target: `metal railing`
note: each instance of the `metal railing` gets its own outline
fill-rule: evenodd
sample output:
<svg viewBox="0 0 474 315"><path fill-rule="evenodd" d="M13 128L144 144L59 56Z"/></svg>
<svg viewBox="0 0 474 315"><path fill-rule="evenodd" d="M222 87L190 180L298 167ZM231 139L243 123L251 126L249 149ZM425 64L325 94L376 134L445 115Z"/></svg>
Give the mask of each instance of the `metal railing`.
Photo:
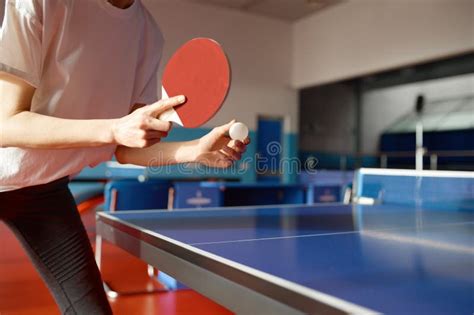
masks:
<svg viewBox="0 0 474 315"><path fill-rule="evenodd" d="M438 170L438 161L440 157L474 157L474 150L462 150L456 151L452 150L436 151L429 151L425 149L422 152L424 157L429 157L429 168L432 170ZM391 152L381 152L377 155L380 159L380 168L388 168L388 157L409 158L416 158L416 151L393 151Z"/></svg>
<svg viewBox="0 0 474 315"><path fill-rule="evenodd" d="M362 153L327 151L317 153L335 155L339 156L339 169L344 170L348 169L349 161L350 159L354 160L355 168L362 166L362 159L367 158L372 158L379 159L379 166L382 168L389 168L389 158L411 158L416 159L416 151L383 151L376 153ZM423 157L429 157L429 169L433 170L437 170L439 166L439 159L448 157L457 158L474 158L474 150L453 150L431 151L424 149L422 150ZM463 165L474 169L474 160L468 164L470 165ZM425 167L426 163L424 163L423 168ZM317 154L315 154L316 158Z"/></svg>

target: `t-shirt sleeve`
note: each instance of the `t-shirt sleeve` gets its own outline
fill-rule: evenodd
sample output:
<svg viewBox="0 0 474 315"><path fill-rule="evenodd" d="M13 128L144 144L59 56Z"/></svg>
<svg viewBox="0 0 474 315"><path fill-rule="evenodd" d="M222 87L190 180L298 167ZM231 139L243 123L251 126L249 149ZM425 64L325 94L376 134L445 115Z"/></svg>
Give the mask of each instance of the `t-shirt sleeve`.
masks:
<svg viewBox="0 0 474 315"><path fill-rule="evenodd" d="M158 87L159 83L158 72L163 51L164 39L160 30L153 20L149 20L143 47L144 49L137 73L136 84L136 89L137 97L135 103L146 104L151 104L161 99L161 88ZM152 19L151 15L149 18Z"/></svg>
<svg viewBox="0 0 474 315"><path fill-rule="evenodd" d="M5 7L4 17L0 33L0 71L6 72L16 76L24 80L33 86L38 87L40 81L42 68L42 11L38 2L34 0L6 0Z"/></svg>

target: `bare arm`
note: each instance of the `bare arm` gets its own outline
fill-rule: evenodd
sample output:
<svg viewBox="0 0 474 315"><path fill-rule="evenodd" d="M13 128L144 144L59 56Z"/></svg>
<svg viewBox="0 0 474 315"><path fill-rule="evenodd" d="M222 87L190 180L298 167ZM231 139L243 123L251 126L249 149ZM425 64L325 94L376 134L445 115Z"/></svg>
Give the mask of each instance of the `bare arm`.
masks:
<svg viewBox="0 0 474 315"><path fill-rule="evenodd" d="M206 135L199 139L183 142L165 142L159 143L144 149L139 149L119 146L115 152L117 160L121 163L126 164L133 164L145 166L160 166L180 163L195 162L209 166L223 168L228 167L235 161L240 159L250 141L248 138L243 142L231 140L227 134L233 122L215 128Z"/></svg>
<svg viewBox="0 0 474 315"><path fill-rule="evenodd" d="M130 148L122 146L118 147L115 153L118 162L125 164L132 164L146 166L157 166L191 162L195 162L196 159L198 139L193 141L181 142L161 142L147 148L141 149Z"/></svg>
<svg viewBox="0 0 474 315"><path fill-rule="evenodd" d="M114 120L76 120L62 119L30 112L31 102L35 89L30 85L24 81L9 74L0 72L0 106L1 146L6 147L13 146L18 147L41 148L58 148L87 147L103 145L113 143L113 137L111 129Z"/></svg>
<svg viewBox="0 0 474 315"><path fill-rule="evenodd" d="M165 101L156 103L132 114L119 119L83 120L63 119L30 112L31 102L35 89L24 81L6 73L0 72L0 147L19 147L51 149L82 147L92 147L110 144L121 144L134 147L145 147L155 143L168 132L170 127L168 123L155 119L156 115L170 107L180 104L185 100L178 97Z"/></svg>
<svg viewBox="0 0 474 315"><path fill-rule="evenodd" d="M131 164L147 166L154 166L193 162L195 159L195 153L197 141L190 141L186 142L167 142L163 143L161 142L149 147L141 149L132 148L124 146L118 146L115 152L115 156L120 163L127 164ZM146 105L137 103L132 108L131 113Z"/></svg>
<svg viewBox="0 0 474 315"><path fill-rule="evenodd" d="M141 149L132 148L124 146L117 146L115 152L115 156L118 162L125 164L132 164L146 166L153 166L168 165L172 164L194 162L197 148L197 140L193 141L169 142L161 142L149 147ZM132 108L131 113L146 105L144 104L135 104Z"/></svg>

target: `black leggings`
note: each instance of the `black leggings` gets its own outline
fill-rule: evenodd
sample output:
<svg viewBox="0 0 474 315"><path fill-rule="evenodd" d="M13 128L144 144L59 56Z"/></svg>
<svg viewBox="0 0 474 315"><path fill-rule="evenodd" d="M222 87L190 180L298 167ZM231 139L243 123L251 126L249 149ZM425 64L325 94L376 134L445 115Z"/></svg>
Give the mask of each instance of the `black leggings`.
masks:
<svg viewBox="0 0 474 315"><path fill-rule="evenodd" d="M17 190L0 193L0 219L6 223L23 245L31 260L51 291L60 309L63 314L113 314L104 291L101 278L86 231L79 216L74 199L68 188L68 179L64 178L47 184L29 187Z"/></svg>

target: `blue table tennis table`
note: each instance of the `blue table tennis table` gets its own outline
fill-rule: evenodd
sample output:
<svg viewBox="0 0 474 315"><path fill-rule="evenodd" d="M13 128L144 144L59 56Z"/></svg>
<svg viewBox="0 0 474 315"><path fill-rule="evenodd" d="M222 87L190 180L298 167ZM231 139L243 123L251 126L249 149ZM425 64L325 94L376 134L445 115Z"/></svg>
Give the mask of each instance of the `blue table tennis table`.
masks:
<svg viewBox="0 0 474 315"><path fill-rule="evenodd" d="M474 211L452 211L393 205L353 205L331 204L327 205L299 205L213 208L198 210L101 212L97 217L97 231L100 237L122 248L238 314L371 314L375 313L398 314L474 314Z"/></svg>

